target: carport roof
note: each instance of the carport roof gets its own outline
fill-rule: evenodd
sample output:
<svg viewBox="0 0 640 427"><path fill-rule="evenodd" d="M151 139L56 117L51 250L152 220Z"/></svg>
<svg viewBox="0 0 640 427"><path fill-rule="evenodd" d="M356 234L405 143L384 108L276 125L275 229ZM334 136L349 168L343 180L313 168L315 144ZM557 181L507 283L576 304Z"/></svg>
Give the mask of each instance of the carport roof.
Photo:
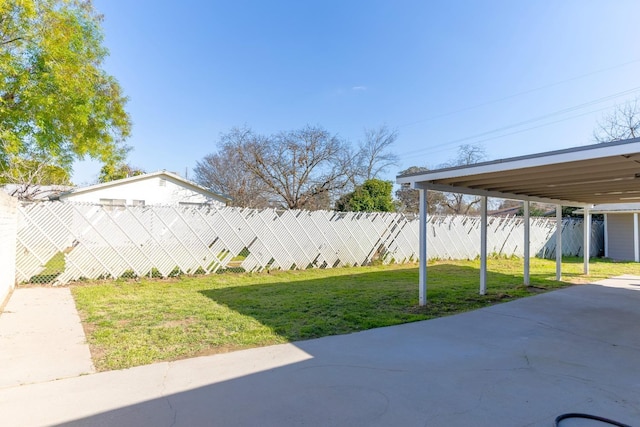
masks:
<svg viewBox="0 0 640 427"><path fill-rule="evenodd" d="M625 203L640 201L640 138L585 146L504 159L463 166L446 168L419 173L397 176L398 184L410 184L416 188L503 198L534 201L572 206L585 206L601 203Z"/></svg>

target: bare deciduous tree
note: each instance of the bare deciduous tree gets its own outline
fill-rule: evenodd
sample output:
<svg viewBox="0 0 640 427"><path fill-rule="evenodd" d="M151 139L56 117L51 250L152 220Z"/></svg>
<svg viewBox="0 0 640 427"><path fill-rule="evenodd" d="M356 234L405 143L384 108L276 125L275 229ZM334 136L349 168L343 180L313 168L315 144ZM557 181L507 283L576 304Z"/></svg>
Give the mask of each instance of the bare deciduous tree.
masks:
<svg viewBox="0 0 640 427"><path fill-rule="evenodd" d="M452 161L441 166L444 167L454 167L474 164L482 161L486 159L486 152L483 146L476 144L466 144L459 146L457 157ZM478 197L470 197L460 193L445 193L445 199L444 203L450 213L457 214L468 214L473 211L475 207L479 204L481 199Z"/></svg>
<svg viewBox="0 0 640 427"><path fill-rule="evenodd" d="M419 190L412 189L409 184L402 184L400 188L396 192L396 204L398 212L415 214L419 212ZM436 191L427 191L427 197L428 213L433 214L442 212L442 208L445 204L446 199L444 193ZM428 168L424 167L412 166L400 172L399 175L427 172Z"/></svg>
<svg viewBox="0 0 640 427"><path fill-rule="evenodd" d="M387 171L389 167L397 164L398 160L398 156L389 150L392 144L397 140L398 134L397 130L391 130L385 124L376 129L365 129L364 134L364 140L360 142L358 151L356 155L356 161L358 170L356 176L359 180L364 181L371 179L379 179L381 174Z"/></svg>
<svg viewBox="0 0 640 427"><path fill-rule="evenodd" d="M311 207L328 209L330 205L318 206L318 200L331 200L336 192L344 188L351 173L343 162L345 156L349 155L345 142L321 128L308 126L299 130L282 132L272 137L256 136L246 143L235 146L236 153L242 164L256 176L281 200L283 207L291 209L299 209Z"/></svg>
<svg viewBox="0 0 640 427"><path fill-rule="evenodd" d="M605 116L598 124L594 134L594 140L598 143L617 141L639 137L640 135L640 109L639 100L637 97L635 100L624 103L626 104L616 106L613 111Z"/></svg>
<svg viewBox="0 0 640 427"><path fill-rule="evenodd" d="M261 180L256 177L253 173L244 167L235 151L234 147L239 144L243 144L253 137L253 133L248 129L235 128L221 137L220 149L217 153L208 155L196 163L194 170L195 182L215 192L229 196L232 200L229 205L233 206L255 208L264 208L270 206L271 193Z"/></svg>
<svg viewBox="0 0 640 427"><path fill-rule="evenodd" d="M270 136L258 135L248 128L236 129L221 137L219 153L209 156L199 163L195 170L197 182L201 184L225 193L234 198L234 203L243 206L259 207L266 199L270 205L292 209L329 209L333 201L350 180L355 172L353 166L353 156L345 142L320 127L307 126L301 129L283 132Z"/></svg>
<svg viewBox="0 0 640 427"><path fill-rule="evenodd" d="M396 162L397 156L389 151L398 134L384 126L374 130L365 130L365 140L354 150L343 140L320 127L307 126L302 129L282 132L268 136L257 134L248 128L236 128L222 136L218 144L218 152L207 156L199 162L194 170L197 182L204 186L229 195L237 206L262 207L266 205L291 209L331 209L334 202L344 193L353 189L367 178L375 178Z"/></svg>

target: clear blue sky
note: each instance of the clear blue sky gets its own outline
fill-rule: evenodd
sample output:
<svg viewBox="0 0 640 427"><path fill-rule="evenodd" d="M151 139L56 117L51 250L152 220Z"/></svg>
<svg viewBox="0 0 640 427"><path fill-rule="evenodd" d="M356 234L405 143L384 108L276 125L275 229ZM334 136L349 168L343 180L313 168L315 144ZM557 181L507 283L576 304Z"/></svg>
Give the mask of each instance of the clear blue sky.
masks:
<svg viewBox="0 0 640 427"><path fill-rule="evenodd" d="M616 104L640 95L640 0L543 0L529 1L497 0L474 1L344 0L298 1L134 0L94 0L95 8L104 14L105 43L111 53L104 67L117 78L129 98L128 109L133 121L129 162L149 172L165 169L192 176L196 162L215 150L219 135L244 124L264 134L299 128L307 124L318 125L356 144L365 129L385 124L400 131L395 149L402 162L384 178L393 180L398 171L413 165L435 167L455 157L459 144L482 143L490 160L593 143L592 132L598 120ZM93 162L76 163L73 179L77 185L96 180L100 166ZM548 115L544 120L530 121Z"/></svg>

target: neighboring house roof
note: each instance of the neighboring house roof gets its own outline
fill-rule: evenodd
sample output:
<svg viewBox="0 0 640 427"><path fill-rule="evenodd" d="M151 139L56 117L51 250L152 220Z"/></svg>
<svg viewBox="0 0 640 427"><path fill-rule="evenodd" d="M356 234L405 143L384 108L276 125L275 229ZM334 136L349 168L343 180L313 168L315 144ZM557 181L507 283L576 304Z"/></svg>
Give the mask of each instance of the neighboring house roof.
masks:
<svg viewBox="0 0 640 427"><path fill-rule="evenodd" d="M517 216L515 215L521 214L522 206L512 206L514 207L510 207L497 210L489 211L488 214L490 216Z"/></svg>
<svg viewBox="0 0 640 427"><path fill-rule="evenodd" d="M620 203L616 204L601 204L595 205L589 209L590 213L594 214L617 213L636 213L640 212L640 203ZM579 209L573 212L579 214L584 214L584 209Z"/></svg>
<svg viewBox="0 0 640 427"><path fill-rule="evenodd" d="M225 202L231 201L231 199L227 196L213 192L205 188L174 173L163 170L156 172L138 175L118 180L93 185L89 186L76 188L66 192L61 193L52 199L59 199L71 195L75 195L87 193L101 189L119 186L156 177L162 177L169 178L180 183L184 187L205 195L205 196Z"/></svg>
<svg viewBox="0 0 640 427"><path fill-rule="evenodd" d="M489 216L523 216L523 206L515 206L498 210L490 211L488 213ZM535 216L540 216L544 217L553 216L555 215L555 206L554 208L545 210L542 214L538 214Z"/></svg>

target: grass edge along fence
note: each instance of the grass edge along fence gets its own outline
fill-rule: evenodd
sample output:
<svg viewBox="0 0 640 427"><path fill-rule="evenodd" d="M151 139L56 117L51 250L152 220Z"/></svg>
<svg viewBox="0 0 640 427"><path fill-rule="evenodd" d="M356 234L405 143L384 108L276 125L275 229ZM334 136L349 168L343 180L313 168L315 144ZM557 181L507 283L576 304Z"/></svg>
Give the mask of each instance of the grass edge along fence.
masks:
<svg viewBox="0 0 640 427"><path fill-rule="evenodd" d="M293 270L381 264L399 264L418 261L419 225L417 217L394 213L372 213L232 208L164 206L115 207L57 202L42 202L19 206L16 253L16 283L44 283L59 285L81 280L153 277L220 273L226 271ZM473 259L480 255L480 217L452 216L428 216L428 255L430 259ZM522 256L524 252L524 221L522 217L490 217L488 223L488 253L501 257ZM531 218L530 233L531 253L544 258L555 257L555 219ZM582 256L582 219L566 218L563 222L563 256ZM603 246L603 226L600 221L592 225L591 253L600 254Z"/></svg>

